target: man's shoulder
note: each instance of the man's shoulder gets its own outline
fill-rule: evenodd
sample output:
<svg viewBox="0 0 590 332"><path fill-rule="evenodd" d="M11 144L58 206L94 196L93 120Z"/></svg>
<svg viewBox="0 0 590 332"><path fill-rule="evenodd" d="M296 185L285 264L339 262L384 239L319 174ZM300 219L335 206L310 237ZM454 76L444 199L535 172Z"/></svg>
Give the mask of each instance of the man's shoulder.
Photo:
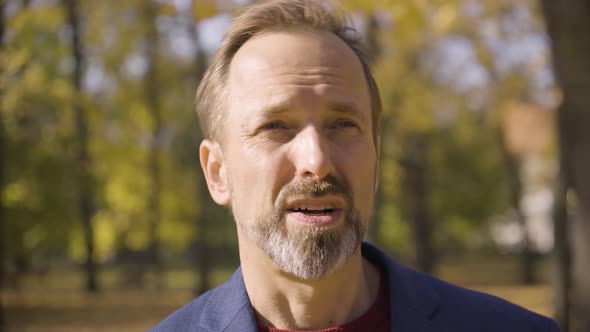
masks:
<svg viewBox="0 0 590 332"><path fill-rule="evenodd" d="M197 330L195 329L201 317L201 314L211 294L217 290L214 288L196 298L171 314L155 326L148 330L148 332L162 332L185 331Z"/></svg>
<svg viewBox="0 0 590 332"><path fill-rule="evenodd" d="M150 330L150 332L211 331L247 331L252 330L247 327L256 327L255 320L244 284L241 270L239 267L230 278L221 285L210 290L179 309L166 318Z"/></svg>
<svg viewBox="0 0 590 332"><path fill-rule="evenodd" d="M461 328L466 331L510 331L520 331L524 332L531 331L560 331L553 320L493 295L461 287L441 280L431 276L424 276L438 292L440 299L440 305L435 320L442 326L460 323Z"/></svg>
<svg viewBox="0 0 590 332"><path fill-rule="evenodd" d="M376 247L364 244L364 256L387 271L390 290L390 298L393 316L391 321L400 320L407 323L400 324L410 326L419 321L425 322L433 328L428 330L459 332L466 331L476 331L489 332L493 331L552 332L559 331L554 321L517 305L495 296L455 285L424 273L419 272L399 263Z"/></svg>

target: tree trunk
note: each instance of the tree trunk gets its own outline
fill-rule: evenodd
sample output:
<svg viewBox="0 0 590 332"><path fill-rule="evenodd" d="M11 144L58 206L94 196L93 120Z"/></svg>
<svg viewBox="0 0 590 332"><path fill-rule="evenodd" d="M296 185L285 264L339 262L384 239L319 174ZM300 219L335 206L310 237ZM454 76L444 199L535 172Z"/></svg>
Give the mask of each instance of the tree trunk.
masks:
<svg viewBox="0 0 590 332"><path fill-rule="evenodd" d="M146 105L151 117L151 143L149 148L148 163L148 172L151 182L150 191L148 195L148 205L149 235L150 243L149 250L151 263L157 276L158 286L162 286L160 253L161 249L159 230L161 221L161 188L162 186L161 175L160 151L161 147L161 132L163 122L159 95L157 66L159 41L158 43L158 33L155 24L157 13L157 9L154 1L146 1L143 5L144 22L146 26L146 47L148 67L144 81L144 95L146 99Z"/></svg>
<svg viewBox="0 0 590 332"><path fill-rule="evenodd" d="M5 145L4 120L3 116L5 111L0 107L0 257L5 258L5 239L6 233L4 215L4 202L3 198L4 190L4 183L5 164L4 153L5 155L4 147ZM4 33L5 29L4 12L4 1L0 1L0 58L4 59ZM0 269L0 289L3 289L6 281L5 279L4 262ZM4 309L3 306L0 310L0 331L4 330L5 321L4 314ZM1 101L4 94L1 85L0 88L0 99ZM4 76L4 72L0 72L0 77ZM3 71L3 67L0 65L0 70Z"/></svg>
<svg viewBox="0 0 590 332"><path fill-rule="evenodd" d="M553 219L554 223L554 247L555 291L554 310L556 319L563 332L570 331L570 320L571 314L570 305L571 297L570 293L572 280L571 271L570 223L568 214L567 195L571 182L568 163L569 147L566 142L565 134L567 131L567 124L564 117L564 112L559 111L557 115L557 130L559 158L559 171L554 191Z"/></svg>
<svg viewBox="0 0 590 332"><path fill-rule="evenodd" d="M558 179L554 193L553 219L554 221L554 256L555 262L554 267L555 271L554 300L554 316L560 327L562 332L570 331L570 300L571 278L571 250L569 246L567 204L566 205L567 191L566 186L563 179Z"/></svg>
<svg viewBox="0 0 590 332"><path fill-rule="evenodd" d="M590 165L590 131L587 127L590 123L590 54L590 23L590 3L586 0L542 0L541 2L547 25L547 29L552 40L553 62L558 83L563 91L563 102L559 109L561 146L564 160L561 171L567 181L565 184L571 189L564 192L570 191L577 202L576 210L568 214L576 216L572 229L574 233L572 251L573 274L572 295L573 313L572 331L590 331L590 279L587 275L590 271L590 221ZM556 231L562 226L556 221Z"/></svg>
<svg viewBox="0 0 590 332"><path fill-rule="evenodd" d="M523 187L521 179L521 167L519 158L511 152L508 146L502 130L498 130L497 136L499 145L502 155L508 179L511 205L516 214L517 221L522 231L523 237L522 242L520 279L523 284L530 285L535 282L534 277L534 254L531 248L531 244L530 235L527 226L527 219L521 205Z"/></svg>
<svg viewBox="0 0 590 332"><path fill-rule="evenodd" d="M74 60L74 70L72 78L72 85L75 91L74 104L75 121L78 143L78 175L80 188L79 205L84 233L84 237L86 248L86 290L90 292L94 292L98 290L97 279L97 270L94 258L94 233L92 221L95 211L93 203L93 196L91 166L92 162L88 150L88 142L89 136L87 118L85 110L82 103L82 89L81 82L84 63L83 48L80 36L79 18L77 4L77 0L64 0L64 5L67 12L69 24L71 28L72 44L72 53Z"/></svg>
<svg viewBox="0 0 590 332"><path fill-rule="evenodd" d="M404 158L401 163L404 171L403 185L405 194L403 202L404 213L411 222L416 253L416 263L419 270L426 273L433 273L435 260L431 237L432 223L428 199L429 191L428 156L430 145L430 138L424 134L413 134L406 138L404 144Z"/></svg>

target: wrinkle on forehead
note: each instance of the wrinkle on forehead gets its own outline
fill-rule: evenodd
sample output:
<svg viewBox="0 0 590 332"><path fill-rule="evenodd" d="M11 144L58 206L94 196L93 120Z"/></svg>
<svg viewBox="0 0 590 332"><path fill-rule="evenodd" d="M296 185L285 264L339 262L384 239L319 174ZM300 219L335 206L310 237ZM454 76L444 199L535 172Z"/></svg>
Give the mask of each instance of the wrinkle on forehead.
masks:
<svg viewBox="0 0 590 332"><path fill-rule="evenodd" d="M272 78L274 82L286 86L302 87L327 86L334 86L341 82L343 82L348 79L343 75L336 73L333 71L322 71L318 70L314 71L291 73L274 73ZM262 76L257 79L262 82L263 82L271 77L266 77Z"/></svg>

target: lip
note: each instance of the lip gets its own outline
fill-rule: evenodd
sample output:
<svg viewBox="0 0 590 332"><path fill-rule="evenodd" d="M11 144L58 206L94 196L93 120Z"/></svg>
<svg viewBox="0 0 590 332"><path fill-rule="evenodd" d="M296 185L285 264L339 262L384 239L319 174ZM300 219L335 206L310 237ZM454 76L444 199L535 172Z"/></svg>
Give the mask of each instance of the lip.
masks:
<svg viewBox="0 0 590 332"><path fill-rule="evenodd" d="M326 196L310 198L306 197L300 197L289 200L286 206L286 214L287 220L298 223L316 226L328 226L338 222L345 206L345 201L340 197L332 195L326 195ZM293 210L301 206L305 206L313 208L319 208L328 206L333 210L329 213L318 215L306 213L299 211L295 211Z"/></svg>
<svg viewBox="0 0 590 332"><path fill-rule="evenodd" d="M331 212L326 214L319 215L307 214L302 212L294 211L290 211L286 213L287 221L290 221L298 223L311 225L318 226L327 226L332 225L338 222L342 213L342 209L335 209Z"/></svg>
<svg viewBox="0 0 590 332"><path fill-rule="evenodd" d="M345 201L341 198L337 196L331 195L311 198L307 197L303 197L295 198L288 200L286 206L286 210L293 210L302 205L307 206L317 207L324 206L329 206L334 209L339 210L343 209L345 205Z"/></svg>

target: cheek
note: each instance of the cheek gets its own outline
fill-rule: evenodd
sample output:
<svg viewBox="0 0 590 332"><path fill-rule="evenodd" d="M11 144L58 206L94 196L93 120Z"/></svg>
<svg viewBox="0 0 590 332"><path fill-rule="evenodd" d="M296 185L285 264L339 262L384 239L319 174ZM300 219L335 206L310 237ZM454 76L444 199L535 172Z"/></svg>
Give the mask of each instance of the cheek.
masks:
<svg viewBox="0 0 590 332"><path fill-rule="evenodd" d="M363 177L375 173L377 158L374 145L363 142L359 142L355 144L343 145L334 149L335 152L333 156L336 167L339 168L347 169L349 174L358 177Z"/></svg>
<svg viewBox="0 0 590 332"><path fill-rule="evenodd" d="M285 178L285 172L288 168L284 163L281 153L265 154L258 153L252 154L242 150L240 154L235 152L231 170L233 188L232 199L235 211L233 212L245 217L258 215L274 205L274 201L278 194L281 188L281 179Z"/></svg>
<svg viewBox="0 0 590 332"><path fill-rule="evenodd" d="M342 154L339 163L343 166L339 168L350 185L353 192L356 207L363 215L370 214L372 210L375 191L375 181L377 160L373 145L369 146L360 146L354 149L349 150Z"/></svg>

